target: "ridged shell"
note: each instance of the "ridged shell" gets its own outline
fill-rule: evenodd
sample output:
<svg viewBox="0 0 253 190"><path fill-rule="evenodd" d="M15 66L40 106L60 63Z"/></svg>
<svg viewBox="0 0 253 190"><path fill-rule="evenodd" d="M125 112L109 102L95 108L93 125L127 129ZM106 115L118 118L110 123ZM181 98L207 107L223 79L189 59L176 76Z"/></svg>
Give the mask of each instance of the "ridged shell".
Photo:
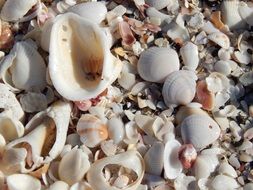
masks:
<svg viewBox="0 0 253 190"><path fill-rule="evenodd" d="M228 49L230 46L230 41L228 37L228 36L221 32L216 32L209 34L207 38L215 43L221 47L225 49Z"/></svg>
<svg viewBox="0 0 253 190"><path fill-rule="evenodd" d="M7 181L8 189L11 190L25 190L29 189L34 190L41 190L41 184L39 180L29 175L23 174L15 174L8 176L6 180Z"/></svg>
<svg viewBox="0 0 253 190"><path fill-rule="evenodd" d="M208 116L202 115L191 115L184 119L180 126L181 128L181 134L183 139L185 143L191 143L196 149L200 149L204 148L219 138L220 133L220 129L218 125L213 119Z"/></svg>
<svg viewBox="0 0 253 190"><path fill-rule="evenodd" d="M65 154L60 162L58 171L59 175L59 178L63 181L64 181L70 185L71 185L82 180L85 174L88 170L90 166L90 164L88 159L88 155L85 153L80 149L74 149L69 152Z"/></svg>
<svg viewBox="0 0 253 190"><path fill-rule="evenodd" d="M106 16L107 10L106 6L101 2L83 2L85 3L80 3L73 6L68 9L67 12L71 12L77 14L82 17L87 19L91 21L99 24L100 23L104 20Z"/></svg>
<svg viewBox="0 0 253 190"><path fill-rule="evenodd" d="M184 70L179 70L181 71L176 71L170 74L169 75L166 79L163 86L162 93L165 104L168 106L185 105L190 103L193 99L195 95L196 89L196 83L197 77L193 72Z"/></svg>
<svg viewBox="0 0 253 190"><path fill-rule="evenodd" d="M151 6L157 9L158 10L160 10L164 8L168 5L170 4L170 0L145 0L145 4L146 3Z"/></svg>
<svg viewBox="0 0 253 190"><path fill-rule="evenodd" d="M137 66L138 72L139 74L144 80L152 82L164 82L165 79L171 72L180 70L179 69L179 60L177 52L175 50L168 48L167 48L152 47L141 53Z"/></svg>
<svg viewBox="0 0 253 190"><path fill-rule="evenodd" d="M94 116L90 114L86 114L82 115L77 124L76 129L77 127L77 133L79 134L81 142L83 143L87 146L92 148L98 146L102 141L107 139L108 138L108 134L107 127L101 120Z"/></svg>
<svg viewBox="0 0 253 190"><path fill-rule="evenodd" d="M54 22L51 32L49 63L49 72L53 85L60 94L67 99L76 101L85 100L96 97L106 89L118 76L122 68L122 63L111 54L109 45L107 42L105 34L98 25L73 13L65 13L65 14L57 16Z"/></svg>
<svg viewBox="0 0 253 190"><path fill-rule="evenodd" d="M182 57L183 61L183 62L187 69L191 70L195 70L198 67L199 61L198 48L199 47L191 42L186 42L183 46L182 48L181 46L180 53Z"/></svg>
<svg viewBox="0 0 253 190"><path fill-rule="evenodd" d="M21 90L27 90L27 91L36 89L37 90L43 90L46 86L46 66L44 61L42 57L32 45L27 42L17 42L11 51L4 59L0 64L0 73L1 77L5 83L9 85L14 90L20 89Z"/></svg>

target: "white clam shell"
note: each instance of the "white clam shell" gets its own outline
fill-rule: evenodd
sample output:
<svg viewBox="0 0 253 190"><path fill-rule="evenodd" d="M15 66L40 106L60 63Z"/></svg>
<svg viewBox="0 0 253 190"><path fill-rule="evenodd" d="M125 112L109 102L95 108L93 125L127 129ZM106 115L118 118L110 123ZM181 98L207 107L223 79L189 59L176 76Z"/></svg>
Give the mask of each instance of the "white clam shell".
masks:
<svg viewBox="0 0 253 190"><path fill-rule="evenodd" d="M240 15L244 20L245 21L251 26L253 25L253 16L252 18L253 11L252 7L250 7L244 2L240 2L238 9Z"/></svg>
<svg viewBox="0 0 253 190"><path fill-rule="evenodd" d="M139 74L144 80L152 82L164 82L165 79L171 72L179 70L179 60L178 55L176 51L170 48L169 48L152 47L141 53L137 66L138 72Z"/></svg>
<svg viewBox="0 0 253 190"><path fill-rule="evenodd" d="M163 86L162 93L164 100L164 101L167 106L184 105L189 104L193 99L195 95L196 87L196 83L197 77L193 72L184 70L179 70L181 71L176 71L170 74L169 75L166 79Z"/></svg>
<svg viewBox="0 0 253 190"><path fill-rule="evenodd" d="M227 61L220 60L216 62L214 66L214 70L225 75L225 76L229 75L232 71L232 69L229 62Z"/></svg>
<svg viewBox="0 0 253 190"><path fill-rule="evenodd" d="M17 42L14 46L10 53L4 58L0 65L0 74L3 81L15 90L19 89L22 90L27 90L27 91L35 89L42 90L46 87L46 66L44 60L34 47L30 43L26 42Z"/></svg>
<svg viewBox="0 0 253 190"><path fill-rule="evenodd" d="M181 145L178 141L173 139L174 140L170 140L165 144L164 155L164 165L165 177L169 179L174 179L178 177L182 171L183 168L181 163L179 159L178 158L178 153L181 146Z"/></svg>
<svg viewBox="0 0 253 190"><path fill-rule="evenodd" d="M108 128L109 138L113 140L113 142L117 144L121 142L123 140L125 133L124 123L123 123L121 119L117 117L114 117L110 119L107 124L108 124Z"/></svg>
<svg viewBox="0 0 253 190"><path fill-rule="evenodd" d="M145 0L145 4L146 3L151 6L157 9L158 10L160 10L164 8L168 5L170 4L170 0Z"/></svg>
<svg viewBox="0 0 253 190"><path fill-rule="evenodd" d="M102 141L107 139L108 135L108 132L107 127L101 120L94 116L90 114L85 114L83 115L82 115L78 122L76 127L77 131L78 135L79 134L81 142L87 146L92 148L98 146Z"/></svg>
<svg viewBox="0 0 253 190"><path fill-rule="evenodd" d="M180 51L181 57L182 55L183 62L187 69L191 70L195 70L198 67L199 61L198 48L199 47L191 42L187 42L181 47Z"/></svg>
<svg viewBox="0 0 253 190"><path fill-rule="evenodd" d="M228 49L230 46L230 41L228 37L228 36L221 32L216 32L209 34L207 37L207 38L215 43L221 47L225 49Z"/></svg>
<svg viewBox="0 0 253 190"><path fill-rule="evenodd" d="M69 185L66 183L62 181L57 181L51 185L50 186L48 190L60 190L58 189L65 190L69 190Z"/></svg>
<svg viewBox="0 0 253 190"><path fill-rule="evenodd" d="M1 10L1 19L2 19L6 21L17 21L23 17L37 2L37 0L28 0L30 1L24 0L7 0L4 4Z"/></svg>
<svg viewBox="0 0 253 190"><path fill-rule="evenodd" d="M8 176L6 179L8 187L9 190L28 190L26 189L35 190L41 190L41 184L39 180L29 175L25 174L15 174Z"/></svg>
<svg viewBox="0 0 253 190"><path fill-rule="evenodd" d="M202 115L193 115L186 117L183 121L180 126L181 128L181 134L183 139L185 143L189 143L193 145L196 149L200 149L204 148L218 139L221 131L219 126L218 125L213 119L208 116Z"/></svg>
<svg viewBox="0 0 253 190"><path fill-rule="evenodd" d="M21 168L21 172L27 172L31 171L42 164L47 163L58 156L61 152L65 144L70 117L71 107L70 103L60 101L56 102L50 107L46 110L38 113L30 120L26 126L25 136L15 140L7 144L6 148L11 148L21 143L28 143L31 148L33 165L29 168ZM43 146L46 146L46 143L49 143L51 147L46 147L43 157L41 154L43 150Z"/></svg>
<svg viewBox="0 0 253 190"><path fill-rule="evenodd" d="M107 43L105 35L98 25L91 22L73 13L65 13L67 14L59 15L55 20L51 32L49 63L49 71L52 82L57 91L66 99L78 101L93 98L97 96L107 88L118 76L123 64L110 53L110 48Z"/></svg>
<svg viewBox="0 0 253 190"><path fill-rule="evenodd" d="M211 187L215 190L227 190L236 189L240 187L241 186L237 183L236 179L230 177L225 175L217 175L213 180L211 183Z"/></svg>
<svg viewBox="0 0 253 190"><path fill-rule="evenodd" d="M99 24L100 23L105 19L107 11L107 9L104 3L100 2L83 2L85 3L80 3L73 6L68 9L67 12L71 12L77 14L82 17L87 19L91 21Z"/></svg>
<svg viewBox="0 0 253 190"><path fill-rule="evenodd" d="M80 149L74 149L69 152L65 154L59 164L59 170L58 168L59 178L63 181L64 181L70 185L71 185L82 180L85 174L88 170L90 166L90 163L88 159L88 155L85 153Z"/></svg>
<svg viewBox="0 0 253 190"><path fill-rule="evenodd" d="M160 176L163 168L164 147L163 143L159 142L155 142L152 146L147 152L144 157L145 167L145 171L150 174L156 175Z"/></svg>
<svg viewBox="0 0 253 190"><path fill-rule="evenodd" d="M222 162L224 163L221 163L218 169L219 174L221 174L229 176L233 178L236 178L238 176L235 169L228 163L226 162Z"/></svg>
<svg viewBox="0 0 253 190"><path fill-rule="evenodd" d="M112 156L106 157L96 161L96 162L91 165L91 167L88 172L87 176L88 182L91 186L93 190L119 190L121 189L114 186L112 186L107 182L106 181L103 173L103 169L109 164L116 164L134 171L137 175L137 179L133 182L127 185L124 189L125 190L136 190L137 188L140 184L144 175L144 162L140 154L136 151L131 151L131 150L126 152Z"/></svg>

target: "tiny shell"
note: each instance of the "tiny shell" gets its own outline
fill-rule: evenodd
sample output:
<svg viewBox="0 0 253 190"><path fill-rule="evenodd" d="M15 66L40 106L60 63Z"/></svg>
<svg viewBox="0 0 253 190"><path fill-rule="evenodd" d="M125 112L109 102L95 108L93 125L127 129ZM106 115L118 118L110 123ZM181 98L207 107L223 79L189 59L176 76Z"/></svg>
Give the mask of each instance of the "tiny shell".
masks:
<svg viewBox="0 0 253 190"><path fill-rule="evenodd" d="M183 139L185 143L191 143L197 149L201 149L212 143L219 138L220 132L221 131L218 125L211 117L203 115L193 115L186 117L183 121L180 126L181 128L181 134Z"/></svg>
<svg viewBox="0 0 253 190"><path fill-rule="evenodd" d="M235 179L232 178L228 176L224 175L219 175L215 177L211 183L211 187L215 190L227 190L236 189L240 187L240 186Z"/></svg>
<svg viewBox="0 0 253 190"><path fill-rule="evenodd" d="M95 147L99 145L102 141L108 138L108 134L107 127L105 124L103 124L101 120L94 116L90 114L85 114L83 115L82 115L77 124L76 129L77 127L77 132L80 136L80 139L86 146L91 147Z"/></svg>
<svg viewBox="0 0 253 190"><path fill-rule="evenodd" d="M145 4L146 3L151 6L157 9L158 10L160 10L164 8L168 5L170 4L170 0L145 0Z"/></svg>
<svg viewBox="0 0 253 190"><path fill-rule="evenodd" d="M195 70L197 68L199 63L198 48L196 45L191 42L186 42L180 50L180 53L182 57L184 65L188 68L186 69Z"/></svg>
<svg viewBox="0 0 253 190"><path fill-rule="evenodd" d="M208 39L219 45L221 47L225 49L228 49L230 46L230 41L228 37L228 36L221 32L214 32L216 33L212 33L208 35Z"/></svg>
<svg viewBox="0 0 253 190"><path fill-rule="evenodd" d="M185 105L189 104L193 99L195 95L196 87L196 83L197 77L193 72L184 70L179 70L181 71L175 71L168 75L168 76L165 81L163 86L162 93L164 100L165 104L168 106Z"/></svg>
<svg viewBox="0 0 253 190"><path fill-rule="evenodd" d="M171 72L179 70L179 60L177 52L175 50L168 48L167 48L152 47L141 53L137 66L138 72L139 74L144 80L152 82L164 82L165 79Z"/></svg>
<svg viewBox="0 0 253 190"><path fill-rule="evenodd" d="M68 9L67 12L71 12L77 14L82 17L87 19L91 21L99 24L104 20L106 16L107 10L106 6L101 2L86 2L84 3L80 3L73 6Z"/></svg>
<svg viewBox="0 0 253 190"><path fill-rule="evenodd" d="M23 174L15 174L8 176L6 179L9 190L25 190L29 189L34 190L40 190L41 188L41 184L39 180L29 175Z"/></svg>
<svg viewBox="0 0 253 190"><path fill-rule="evenodd" d="M164 155L164 164L165 176L169 179L174 179L178 177L182 171L183 167L181 164L180 160L178 158L178 154L181 144L176 140L170 140L165 144Z"/></svg>

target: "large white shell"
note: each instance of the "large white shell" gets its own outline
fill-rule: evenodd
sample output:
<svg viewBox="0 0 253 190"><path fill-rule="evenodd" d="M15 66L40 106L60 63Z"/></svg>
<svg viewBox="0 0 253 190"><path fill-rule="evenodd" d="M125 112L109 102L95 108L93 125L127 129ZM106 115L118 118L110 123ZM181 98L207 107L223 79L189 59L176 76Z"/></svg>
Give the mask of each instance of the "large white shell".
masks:
<svg viewBox="0 0 253 190"><path fill-rule="evenodd" d="M191 42L186 42L183 46L182 48L181 46L180 53L182 57L183 61L183 62L187 69L191 70L195 70L198 67L199 61L198 48L199 47Z"/></svg>
<svg viewBox="0 0 253 190"><path fill-rule="evenodd" d="M1 19L2 19L6 21L17 21L23 17L37 2L37 0L7 0L3 6L1 12Z"/></svg>
<svg viewBox="0 0 253 190"><path fill-rule="evenodd" d="M25 174L15 174L8 176L6 180L7 180L8 189L11 190L28 190L26 189L35 190L41 190L41 184L39 180L29 175Z"/></svg>
<svg viewBox="0 0 253 190"><path fill-rule="evenodd" d="M111 54L109 45L107 43L105 35L98 25L91 22L73 13L67 13L59 16L55 20L51 32L49 64L49 71L52 82L57 91L66 99L78 101L79 100L84 100L96 97L108 87L118 76L122 67L122 63Z"/></svg>
<svg viewBox="0 0 253 190"><path fill-rule="evenodd" d="M61 152L64 146L66 139L69 122L70 117L71 107L69 103L60 101L55 103L50 107L46 110L38 113L30 120L26 126L25 136L21 138L15 140L6 145L7 149L11 148L15 146L23 143L27 143L31 148L33 165L29 168L21 168L21 172L27 172L31 171L42 164L47 163L58 156ZM42 157L42 150L45 155Z"/></svg>
<svg viewBox="0 0 253 190"><path fill-rule="evenodd" d="M183 139L185 143L192 143L195 148L200 149L204 148L208 145L212 143L219 138L220 133L220 129L218 125L213 119L208 116L202 115L191 115L184 119L180 126L181 128L181 134Z"/></svg>
<svg viewBox="0 0 253 190"><path fill-rule="evenodd" d="M230 190L239 188L241 186L237 183L236 179L234 179L228 176L224 175L219 175L215 177L211 183L211 186L213 190Z"/></svg>
<svg viewBox="0 0 253 190"><path fill-rule="evenodd" d="M178 177L182 171L183 167L178 157L178 153L181 146L181 145L178 141L173 139L174 140L170 140L165 144L164 155L164 163L165 177L167 177L169 179L174 179Z"/></svg>
<svg viewBox="0 0 253 190"><path fill-rule="evenodd" d="M71 185L82 180L85 174L88 170L90 166L89 160L88 159L88 155L85 153L80 149L74 149L69 152L65 154L60 162L58 171L59 175L59 178L63 181L67 182L70 186Z"/></svg>
<svg viewBox="0 0 253 190"><path fill-rule="evenodd" d="M73 6L68 9L67 11L70 12L77 14L82 17L87 19L91 21L99 24L100 23L104 20L106 16L107 10L106 6L101 2L86 2L84 3L80 3Z"/></svg>
<svg viewBox="0 0 253 190"><path fill-rule="evenodd" d="M169 75L166 79L164 83L162 93L164 100L164 101L167 106L184 105L189 104L193 99L195 95L196 87L196 83L197 77L193 72L184 70L179 70L181 71L176 71L170 74Z"/></svg>
<svg viewBox="0 0 253 190"><path fill-rule="evenodd" d="M138 72L139 74L144 80L152 82L164 82L165 78L171 73L174 71L178 71L179 69L179 60L178 55L176 51L170 48L169 48L152 47L141 53L137 66Z"/></svg>
<svg viewBox="0 0 253 190"><path fill-rule="evenodd" d="M34 47L30 43L26 42L17 42L11 51L4 59L0 64L0 74L3 81L15 90L18 89L23 90L27 90L27 91L35 89L39 90L43 90L46 86L46 66L44 60Z"/></svg>
<svg viewBox="0 0 253 190"><path fill-rule="evenodd" d="M157 9L158 10L160 10L164 8L168 5L170 4L170 0L145 0L146 3L151 6Z"/></svg>
<svg viewBox="0 0 253 190"><path fill-rule="evenodd" d="M108 165L111 164L116 164L134 171L137 175L137 179L136 180L125 187L124 190L136 190L137 188L140 184L144 175L144 162L140 154L136 151L128 151L123 153L112 156L106 157L97 161L91 165L91 167L88 172L87 177L88 181L91 186L93 190L119 190L121 189L114 186L112 186L107 182L106 181L103 173L103 169Z"/></svg>

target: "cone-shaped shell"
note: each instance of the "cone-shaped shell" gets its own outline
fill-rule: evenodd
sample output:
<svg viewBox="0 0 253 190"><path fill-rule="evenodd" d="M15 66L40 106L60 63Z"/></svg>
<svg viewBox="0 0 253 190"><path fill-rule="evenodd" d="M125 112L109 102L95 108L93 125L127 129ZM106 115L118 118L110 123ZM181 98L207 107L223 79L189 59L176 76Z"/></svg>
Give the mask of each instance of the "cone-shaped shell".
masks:
<svg viewBox="0 0 253 190"><path fill-rule="evenodd" d="M112 56L109 46L107 43L105 35L99 26L73 13L65 13L67 14L59 15L55 20L51 32L49 55L49 73L53 84L56 89L64 98L75 101L88 99L96 97L106 89L118 76L121 70L122 66L120 61Z"/></svg>

